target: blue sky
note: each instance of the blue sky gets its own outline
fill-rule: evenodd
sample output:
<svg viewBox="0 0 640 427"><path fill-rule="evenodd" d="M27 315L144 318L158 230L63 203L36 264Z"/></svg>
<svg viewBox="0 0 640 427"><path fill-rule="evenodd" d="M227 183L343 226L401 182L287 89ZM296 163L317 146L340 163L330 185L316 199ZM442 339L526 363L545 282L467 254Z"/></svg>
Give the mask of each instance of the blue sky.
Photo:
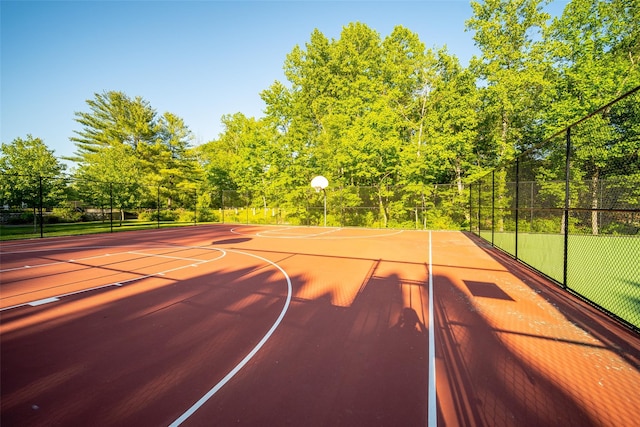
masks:
<svg viewBox="0 0 640 427"><path fill-rule="evenodd" d="M223 115L241 112L248 116L261 117L264 106L259 94L276 80L286 82L282 69L286 56L297 43L303 47L316 27L328 38L339 38L342 28L352 22L361 22L376 30L384 39L397 24L416 32L428 48L446 47L466 65L476 51L471 32L465 32L465 21L472 16L469 1L266 1L2 1L0 5L1 51L1 112L0 139L4 144L28 134L41 138L57 157L72 155L77 147L68 139L81 127L74 120L76 111L88 111L86 100L95 98L93 94L111 90L122 91L131 97L142 96L160 115L167 111L182 117L196 137L196 144L215 139L222 130L220 119ZM555 1L559 14L565 2Z"/></svg>

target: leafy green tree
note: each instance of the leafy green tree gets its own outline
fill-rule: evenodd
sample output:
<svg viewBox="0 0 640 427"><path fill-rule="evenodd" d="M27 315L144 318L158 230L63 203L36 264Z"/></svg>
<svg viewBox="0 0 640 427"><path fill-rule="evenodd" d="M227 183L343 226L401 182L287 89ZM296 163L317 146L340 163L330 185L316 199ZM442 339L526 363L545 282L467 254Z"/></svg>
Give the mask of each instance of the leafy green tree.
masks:
<svg viewBox="0 0 640 427"><path fill-rule="evenodd" d="M137 156L141 163L147 183L151 185L161 185L167 188L167 204L170 208L173 199L189 198L195 189L195 183L200 180L199 171L191 146L193 139L193 134L181 118L171 113L167 112L159 118L156 127L156 139L154 143L143 146ZM183 204L187 202L183 199Z"/></svg>
<svg viewBox="0 0 640 427"><path fill-rule="evenodd" d="M122 92L114 91L108 91L101 94L95 93L95 98L86 101L89 107L90 112L75 112L76 120L84 129L75 132L76 136L69 138L78 148L74 160L81 162L86 161L86 155L97 151L106 146L121 144L129 145L135 152L143 145L152 145L157 137L157 122L156 113L149 103L140 97L132 99Z"/></svg>
<svg viewBox="0 0 640 427"><path fill-rule="evenodd" d="M491 166L514 159L518 151L522 151L541 140L541 136L526 130L536 129L535 123L541 121L551 83L547 78L551 69L545 55L545 45L542 37L550 16L541 9L549 0L486 0L481 3L475 1L471 3L475 15L467 21L467 28L475 31L474 40L482 53L481 57L472 59L471 68L481 79L482 114L479 123L479 138L477 145L481 147L485 166ZM503 168L495 173L496 191L496 205L500 212L510 204L507 182L508 176ZM503 230L504 222L501 215L498 220L498 230Z"/></svg>
<svg viewBox="0 0 640 427"><path fill-rule="evenodd" d="M51 207L62 200L66 186L63 175L66 168L54 155L53 150L49 150L43 141L28 134L26 139L16 138L10 143L3 143L1 147L0 164L0 171L2 178L0 185L0 194L4 205L14 206L27 205L33 209L35 226L36 210L39 206Z"/></svg>
<svg viewBox="0 0 640 427"><path fill-rule="evenodd" d="M274 128L266 121L247 117L240 113L232 115L227 115L222 118L222 122L225 128L219 139L210 142L198 148L199 158L205 162L204 170L209 185L219 193L223 190L236 190L248 198L245 203L251 200L259 200L261 206L266 207L268 200L273 200L278 194L275 190L274 181L278 168L278 162L274 162L275 156L273 142L276 136Z"/></svg>
<svg viewBox="0 0 640 427"><path fill-rule="evenodd" d="M474 31L474 38L476 45L482 52L481 57L472 59L471 67L481 80L483 101L481 127L482 144L489 155L488 162L497 162L514 158L517 149L526 147L537 141L531 141L531 134L525 133L540 117L540 112L544 110L547 95L551 84L547 78L551 69L545 55L545 44L541 38L550 16L541 9L549 0L486 0L482 3L474 1L471 3L474 13L473 17L467 21L467 28Z"/></svg>
<svg viewBox="0 0 640 427"><path fill-rule="evenodd" d="M88 100L89 112L76 112L76 121L83 127L72 139L78 148L74 160L78 162L81 169L89 167L91 162L98 161L106 153L114 153L123 154L122 150L104 150L110 147L129 147L130 153L136 160L137 177L140 184L152 189L162 187L167 206L171 207L174 199L184 199L182 203L187 203L195 189L195 184L199 179L199 168L191 148L193 136L188 127L180 117L168 112L159 117L149 103L141 97L131 98L121 92L110 91L95 95L95 99ZM120 180L117 176L111 176L110 181L115 182L127 181L130 175L124 174ZM152 200L157 199L149 193L147 199ZM93 155L100 152L100 156Z"/></svg>
<svg viewBox="0 0 640 427"><path fill-rule="evenodd" d="M132 147L120 144L106 146L94 152L85 154L86 161L82 163L76 173L76 183L78 187L78 192L85 201L102 207L109 205L117 208L120 212L120 221L124 220L126 209L138 207L143 197L149 194L149 187L142 185L139 176L141 171L140 162L134 155Z"/></svg>
<svg viewBox="0 0 640 427"><path fill-rule="evenodd" d="M381 211L386 219L385 191L402 176L403 163L401 154L411 142L414 125L421 121L415 114L415 92L424 87L426 57L423 45L415 34L402 27L395 28L390 36L382 40L377 32L361 23L353 23L344 27L339 39L330 41L318 30L314 31L304 49L296 45L285 61L285 74L292 86L288 89L278 81L262 93L268 120L275 124L280 133L275 144L282 154L278 157L285 162L280 170L288 175L288 183L294 187L306 186L313 175L321 173L328 177L333 186L354 185L368 185L377 187ZM419 148L413 152L419 157Z"/></svg>
<svg viewBox="0 0 640 427"><path fill-rule="evenodd" d="M554 19L547 34L551 57L558 75L554 101L545 121L558 127L563 127L601 107L631 89L640 85L640 31L637 23L640 18L640 6L637 1L617 0L573 0L566 7L561 17ZM637 152L637 138L619 139L616 134L627 133L624 128L636 126L638 120L630 116L614 125L611 108L605 108L598 116L592 118L573 129L572 142L575 148L572 163L572 174L575 185L582 179L588 189L589 201L586 205L592 208L591 227L593 235L599 233L597 209L599 205L599 188L607 178L632 175L634 161L621 161L630 153Z"/></svg>
<svg viewBox="0 0 640 427"><path fill-rule="evenodd" d="M436 73L431 94L430 109L434 112L431 116L431 130L429 136L431 142L425 155L429 163L438 167L433 170L436 183L455 182L459 194L463 194L463 181L478 172L477 161L477 146L478 126L480 103L479 93L475 83L475 75L468 69L463 68L456 57L449 54L445 49L441 49L437 55Z"/></svg>

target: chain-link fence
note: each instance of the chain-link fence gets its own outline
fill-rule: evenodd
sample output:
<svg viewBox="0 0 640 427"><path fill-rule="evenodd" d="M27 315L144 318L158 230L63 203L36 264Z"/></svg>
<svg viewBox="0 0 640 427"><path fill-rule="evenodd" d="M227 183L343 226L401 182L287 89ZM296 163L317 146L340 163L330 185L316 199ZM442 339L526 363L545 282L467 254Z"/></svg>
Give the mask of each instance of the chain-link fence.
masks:
<svg viewBox="0 0 640 427"><path fill-rule="evenodd" d="M63 177L45 177L37 175L23 175L4 173L1 177L0 193L2 197L0 208L0 222L3 239L37 237L72 234L105 232L146 228L159 228L164 225L194 224L200 221L218 220L210 209L202 206L202 197L195 186L189 185L180 187L164 184L150 184L138 182L117 182L95 181Z"/></svg>
<svg viewBox="0 0 640 427"><path fill-rule="evenodd" d="M115 231L214 222L253 224L316 225L382 228L423 229L462 229L468 227L468 196L464 189L451 185L417 185L402 187L330 187L318 193L310 185L270 195L229 190L213 191L201 183L183 182L179 184L159 183L93 181L64 176L49 177L3 173L0 188L0 229L3 239L22 238Z"/></svg>
<svg viewBox="0 0 640 427"><path fill-rule="evenodd" d="M221 222L259 224L286 224L290 225L386 228L419 229L465 229L468 223L467 194L464 190L452 185L418 185L409 187L388 186L378 187L331 187L319 192L310 187L294 189L285 195L273 195L269 197L262 194L251 194L228 190L222 192Z"/></svg>
<svg viewBox="0 0 640 427"><path fill-rule="evenodd" d="M494 245L557 282L566 289L584 298L635 328L640 328L640 92L639 87L518 156L515 161L497 168L470 186L470 230Z"/></svg>

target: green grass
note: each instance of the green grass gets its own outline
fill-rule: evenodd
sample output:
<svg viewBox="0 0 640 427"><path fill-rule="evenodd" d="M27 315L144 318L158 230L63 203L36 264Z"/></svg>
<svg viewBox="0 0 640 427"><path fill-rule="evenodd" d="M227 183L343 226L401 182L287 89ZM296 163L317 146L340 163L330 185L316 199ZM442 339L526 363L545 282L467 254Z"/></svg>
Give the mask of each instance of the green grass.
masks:
<svg viewBox="0 0 640 427"><path fill-rule="evenodd" d="M109 222L96 221L96 222L69 223L59 224L44 224L44 237L106 233L111 232L111 226ZM40 230L39 226L34 230L34 225L4 226L0 226L0 241L10 240L36 238L40 238ZM155 221L148 221L128 220L121 223L114 220L113 227L113 232L158 228L158 223ZM164 222L160 221L161 228L193 225L193 222L176 222L172 221Z"/></svg>
<svg viewBox="0 0 640 427"><path fill-rule="evenodd" d="M582 235L570 235L568 240L567 267L567 287L605 309L615 314L640 329L640 261L640 236ZM548 276L561 283L563 282L564 236L557 234L533 234L521 233L518 237L518 258ZM515 233L495 233L494 238L495 245L514 255Z"/></svg>

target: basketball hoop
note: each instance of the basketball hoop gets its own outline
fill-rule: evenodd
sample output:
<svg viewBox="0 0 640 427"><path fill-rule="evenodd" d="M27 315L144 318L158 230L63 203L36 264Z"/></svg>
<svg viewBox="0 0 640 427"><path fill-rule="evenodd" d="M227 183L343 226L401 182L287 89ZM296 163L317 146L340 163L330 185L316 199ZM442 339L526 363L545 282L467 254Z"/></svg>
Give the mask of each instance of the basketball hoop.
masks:
<svg viewBox="0 0 640 427"><path fill-rule="evenodd" d="M325 189L328 185L328 180L323 176L317 176L313 178L311 182L311 186L318 192Z"/></svg>

